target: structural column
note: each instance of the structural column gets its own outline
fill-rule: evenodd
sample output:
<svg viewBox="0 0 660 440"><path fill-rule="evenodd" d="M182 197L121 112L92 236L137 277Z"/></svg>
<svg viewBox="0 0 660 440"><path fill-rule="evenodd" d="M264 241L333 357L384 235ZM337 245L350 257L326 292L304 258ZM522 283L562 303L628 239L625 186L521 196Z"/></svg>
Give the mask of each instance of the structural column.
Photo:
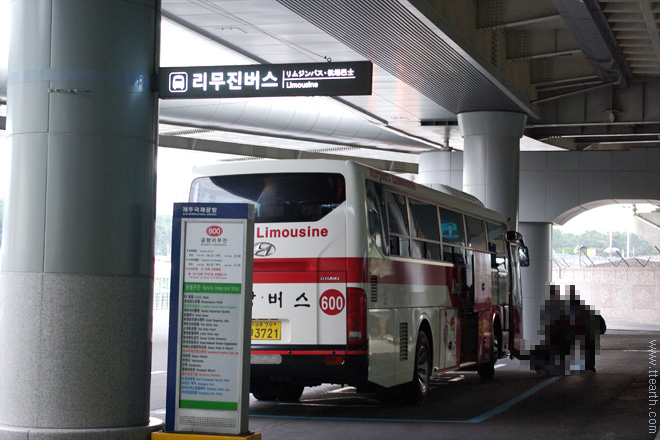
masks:
<svg viewBox="0 0 660 440"><path fill-rule="evenodd" d="M510 229L517 229L518 217L519 182L519 143L522 136L527 116L523 113L484 111L458 114L458 125L464 140L463 171L463 191L473 195L483 202L485 206L502 214L507 220Z"/></svg>
<svg viewBox="0 0 660 440"><path fill-rule="evenodd" d="M420 154L418 175L420 183L433 188L443 185L449 186L457 189L462 190L463 158L462 152L458 151L445 151L437 150Z"/></svg>
<svg viewBox="0 0 660 440"><path fill-rule="evenodd" d="M155 191L157 101L150 82L155 71L159 7L156 0L12 0L7 123L12 150L10 188L5 207L4 252L0 274L0 439L149 439L149 405Z"/></svg>
<svg viewBox="0 0 660 440"><path fill-rule="evenodd" d="M520 222L520 229L530 253L530 266L522 269L523 307L523 337L527 340L537 340L540 321L540 309L552 278L552 223L547 223Z"/></svg>

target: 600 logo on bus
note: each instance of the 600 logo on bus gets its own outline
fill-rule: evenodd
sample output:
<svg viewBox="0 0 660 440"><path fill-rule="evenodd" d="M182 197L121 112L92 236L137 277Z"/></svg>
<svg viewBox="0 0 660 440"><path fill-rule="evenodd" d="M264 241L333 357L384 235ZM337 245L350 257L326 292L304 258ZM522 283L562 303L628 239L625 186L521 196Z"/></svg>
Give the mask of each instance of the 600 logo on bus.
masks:
<svg viewBox="0 0 660 440"><path fill-rule="evenodd" d="M223 229L219 226L215 225L213 226L209 226L206 230L207 235L208 235L212 237L217 237L223 234Z"/></svg>
<svg viewBox="0 0 660 440"><path fill-rule="evenodd" d="M340 313L344 308L345 304L345 299L343 295L340 291L333 289L329 289L323 293L320 297L319 302L321 310L328 315L336 315Z"/></svg>

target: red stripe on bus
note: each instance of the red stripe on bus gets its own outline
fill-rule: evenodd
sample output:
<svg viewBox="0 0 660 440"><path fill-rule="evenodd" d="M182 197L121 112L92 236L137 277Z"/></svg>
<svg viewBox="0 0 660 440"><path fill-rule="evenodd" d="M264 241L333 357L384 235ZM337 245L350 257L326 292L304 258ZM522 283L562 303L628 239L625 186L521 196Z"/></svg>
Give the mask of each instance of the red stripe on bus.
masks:
<svg viewBox="0 0 660 440"><path fill-rule="evenodd" d="M259 284L259 283L270 284L301 283L317 283L317 273L313 272L255 272L253 274L253 282Z"/></svg>
<svg viewBox="0 0 660 440"><path fill-rule="evenodd" d="M315 283L321 281L317 278L318 272L345 272L347 283L370 283L370 274L378 274L378 283L385 284L447 285L453 279L460 283L465 283L457 276L461 272L458 268L451 266L444 266L415 261L405 261L382 259L344 258L293 258L289 259L272 259L264 260L254 259L254 283Z"/></svg>
<svg viewBox="0 0 660 440"><path fill-rule="evenodd" d="M253 274L253 283L270 283L274 284L291 283L347 283L346 272L255 272Z"/></svg>
<svg viewBox="0 0 660 440"><path fill-rule="evenodd" d="M314 350L302 350L298 351L290 350L256 350L251 352L251 354L256 355L343 355L364 355L368 354L368 351L336 351L328 350L330 351Z"/></svg>

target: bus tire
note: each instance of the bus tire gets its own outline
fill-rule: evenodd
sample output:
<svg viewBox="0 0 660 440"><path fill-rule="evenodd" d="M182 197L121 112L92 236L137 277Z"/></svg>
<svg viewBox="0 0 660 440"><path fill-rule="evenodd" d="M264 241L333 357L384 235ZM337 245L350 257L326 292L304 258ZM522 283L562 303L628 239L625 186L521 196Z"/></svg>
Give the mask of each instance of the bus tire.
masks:
<svg viewBox="0 0 660 440"><path fill-rule="evenodd" d="M423 402L427 398L430 382L430 376L432 364L432 357L427 335L424 331L419 331L415 351L415 359L413 375L413 380L408 384L404 398L408 402L418 404Z"/></svg>
<svg viewBox="0 0 660 440"><path fill-rule="evenodd" d="M273 391L273 387L271 381L267 379L253 380L250 387L250 391L254 397L256 399L260 401L275 401L276 397Z"/></svg>
<svg viewBox="0 0 660 440"><path fill-rule="evenodd" d="M274 393L278 401L285 402L298 402L304 390L304 386L295 383L289 382L278 382L274 384Z"/></svg>
<svg viewBox="0 0 660 440"><path fill-rule="evenodd" d="M494 336L492 344L491 358L488 363L478 365L477 370L478 374L482 380L489 380L493 378L495 370L495 365L498 359L500 342L498 338Z"/></svg>

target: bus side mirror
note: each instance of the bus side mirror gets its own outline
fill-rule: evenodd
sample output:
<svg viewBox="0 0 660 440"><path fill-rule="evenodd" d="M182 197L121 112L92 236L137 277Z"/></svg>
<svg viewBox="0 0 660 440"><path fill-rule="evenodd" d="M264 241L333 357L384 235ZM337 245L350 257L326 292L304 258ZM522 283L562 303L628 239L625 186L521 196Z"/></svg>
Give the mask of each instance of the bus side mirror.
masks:
<svg viewBox="0 0 660 440"><path fill-rule="evenodd" d="M529 256L529 252L528 248L524 245L520 243L519 250L519 262L521 267L529 267L530 263Z"/></svg>
<svg viewBox="0 0 660 440"><path fill-rule="evenodd" d="M523 240L522 234L516 231L507 231L506 233L506 237L507 241L512 242L519 242Z"/></svg>

